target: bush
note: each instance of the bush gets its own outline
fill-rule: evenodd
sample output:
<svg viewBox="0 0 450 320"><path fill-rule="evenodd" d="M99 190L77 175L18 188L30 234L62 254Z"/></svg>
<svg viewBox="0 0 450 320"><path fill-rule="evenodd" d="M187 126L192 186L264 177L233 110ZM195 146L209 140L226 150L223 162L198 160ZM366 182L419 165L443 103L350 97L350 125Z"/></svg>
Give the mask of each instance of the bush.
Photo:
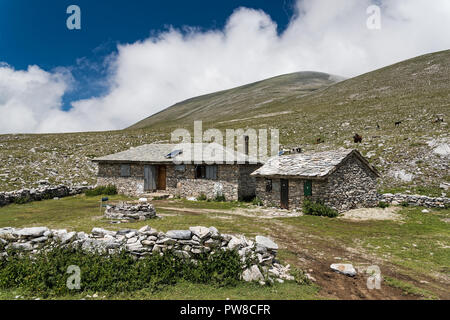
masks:
<svg viewBox="0 0 450 320"><path fill-rule="evenodd" d="M390 204L383 201L379 201L377 206L380 208L384 208L382 209L389 207L390 205Z"/></svg>
<svg viewBox="0 0 450 320"><path fill-rule="evenodd" d="M85 193L86 196L90 196L109 195L115 195L118 193L115 185L109 184L111 185L103 186L98 186L95 188L90 190L86 190Z"/></svg>
<svg viewBox="0 0 450 320"><path fill-rule="evenodd" d="M214 200L217 202L225 202L226 200L225 196L223 195L221 195L217 194Z"/></svg>
<svg viewBox="0 0 450 320"><path fill-rule="evenodd" d="M254 197L252 201L252 204L258 206L263 206L263 203L261 199L257 197Z"/></svg>
<svg viewBox="0 0 450 320"><path fill-rule="evenodd" d="M205 201L207 200L207 196L203 193L201 193L197 198L198 201Z"/></svg>
<svg viewBox="0 0 450 320"><path fill-rule="evenodd" d="M306 198L303 202L303 212L308 215L320 216L335 217L339 215L338 211L327 206L320 201L312 201Z"/></svg>
<svg viewBox="0 0 450 320"><path fill-rule="evenodd" d="M409 203L406 201L404 201L400 203L400 206L405 207L409 207Z"/></svg>
<svg viewBox="0 0 450 320"><path fill-rule="evenodd" d="M31 201L31 198L28 196L24 196L26 197L18 197L14 199L14 203L17 204L23 204L27 203Z"/></svg>
<svg viewBox="0 0 450 320"><path fill-rule="evenodd" d="M158 254L145 257L137 260L131 255L124 251L111 255L82 252L73 248L55 248L50 251L43 251L32 257L8 250L8 261L4 260L0 261L0 289L13 289L20 288L31 294L45 297L84 292L104 292L113 293L125 291L133 291L148 288L155 291L165 286L175 284L179 281L188 281L194 283L206 283L221 286L235 285L239 282L242 271L244 265L236 251L228 251L219 250L213 254L204 253L193 256L197 263L176 257L173 252L167 251L162 257ZM68 267L72 265L79 266L81 273L81 290L69 290L66 284L69 277L74 274L67 273Z"/></svg>

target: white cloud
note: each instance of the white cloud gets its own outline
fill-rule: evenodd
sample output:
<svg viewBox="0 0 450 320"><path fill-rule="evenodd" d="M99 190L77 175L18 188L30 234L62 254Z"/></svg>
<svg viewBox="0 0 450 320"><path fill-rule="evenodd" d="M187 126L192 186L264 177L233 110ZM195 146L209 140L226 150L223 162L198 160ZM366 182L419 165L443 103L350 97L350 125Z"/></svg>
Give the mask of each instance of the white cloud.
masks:
<svg viewBox="0 0 450 320"><path fill-rule="evenodd" d="M29 84L24 88L13 90L14 85L3 79L0 83L13 91L4 100L4 94L0 92L0 110L12 114L0 120L0 132L20 131L31 132L100 130L123 128L141 119L184 99L240 85L285 73L306 70L320 71L350 77L393 63L422 54L450 48L450 39L447 32L450 28L450 2L446 0L415 0L377 1L381 7L381 30L369 30L366 26L366 8L373 3L369 0L306 0L298 2L298 12L281 36L276 33L276 25L267 14L259 10L239 8L230 17L224 29L205 32L192 28L187 32L171 29L158 35L132 44L119 45L118 54L108 61L112 72L108 78L109 90L107 95L73 102L73 109L68 112L59 111L60 98L68 86L63 77L45 72L34 66L25 72L13 71L9 68L4 68L12 78L32 79L41 73L42 90Z"/></svg>

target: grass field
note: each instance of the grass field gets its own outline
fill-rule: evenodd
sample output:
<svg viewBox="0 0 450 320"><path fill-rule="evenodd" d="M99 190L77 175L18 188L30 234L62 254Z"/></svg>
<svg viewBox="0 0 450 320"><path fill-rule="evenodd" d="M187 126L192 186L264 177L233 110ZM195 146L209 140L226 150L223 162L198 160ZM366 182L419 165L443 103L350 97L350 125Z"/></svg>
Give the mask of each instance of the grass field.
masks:
<svg viewBox="0 0 450 320"><path fill-rule="evenodd" d="M15 227L43 226L89 232L96 226L114 230L128 228L138 228L147 224L163 232L173 229L186 229L190 226L200 225L217 227L221 233L242 234L251 237L259 234L269 236L280 245L279 256L282 262L306 271L317 280L311 285L299 285L295 283L286 283L268 287L251 284L244 284L228 288L217 288L212 286L181 283L157 292L142 291L112 296L98 292L99 298L116 299L226 299L318 299L322 298L369 299L397 299L422 298L429 299L450 298L448 290L450 270L450 230L447 225L450 220L450 210L432 210L428 213L422 213L420 208L408 207L397 211L401 218L397 221L358 221L310 216L303 216L291 218L269 218L259 213L258 209L246 203L232 202L193 202L185 200L159 200L153 202L161 218L143 222L120 224L111 224L102 218L98 197L87 197L80 195L57 200L48 200L20 205L14 204L0 208L0 227L10 226ZM370 265L379 265L384 280L381 290L368 290L365 284L367 277L363 271ZM350 278L332 272L328 266L335 262L351 262L359 272L357 278ZM10 299L22 294L18 291L0 291L0 299ZM112 201L129 199L121 196L111 196ZM86 296L76 295L68 297L57 297L81 299Z"/></svg>

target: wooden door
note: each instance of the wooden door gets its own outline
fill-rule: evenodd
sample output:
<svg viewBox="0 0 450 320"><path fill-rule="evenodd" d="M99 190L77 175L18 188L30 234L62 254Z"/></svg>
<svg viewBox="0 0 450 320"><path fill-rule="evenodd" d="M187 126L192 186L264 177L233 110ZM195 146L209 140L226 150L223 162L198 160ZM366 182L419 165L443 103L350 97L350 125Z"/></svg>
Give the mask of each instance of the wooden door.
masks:
<svg viewBox="0 0 450 320"><path fill-rule="evenodd" d="M160 190L165 190L166 188L166 166L161 165L163 166L158 166L158 178L157 189Z"/></svg>
<svg viewBox="0 0 450 320"><path fill-rule="evenodd" d="M145 165L144 168L144 191L152 191L156 189L156 170L155 166L149 165Z"/></svg>
<svg viewBox="0 0 450 320"><path fill-rule="evenodd" d="M280 192L280 196L281 202L280 204L282 209L288 209L289 207L289 184L287 179L280 179L280 185L281 183Z"/></svg>

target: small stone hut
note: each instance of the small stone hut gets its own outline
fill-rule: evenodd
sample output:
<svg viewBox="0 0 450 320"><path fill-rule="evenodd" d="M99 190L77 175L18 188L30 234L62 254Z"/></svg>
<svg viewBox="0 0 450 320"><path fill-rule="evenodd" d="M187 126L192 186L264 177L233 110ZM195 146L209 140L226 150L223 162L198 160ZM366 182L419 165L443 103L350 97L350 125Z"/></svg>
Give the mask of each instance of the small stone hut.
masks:
<svg viewBox="0 0 450 320"><path fill-rule="evenodd" d="M256 159L245 154L230 150L217 143L195 143L191 144L148 144L140 146L121 152L93 159L98 165L97 185L115 184L118 189L119 193L135 196L153 192L163 192L184 197L197 197L202 194L209 198L214 198L218 195L223 195L226 200L235 200L254 197L255 193L255 178L249 175L262 165Z"/></svg>
<svg viewBox="0 0 450 320"><path fill-rule="evenodd" d="M380 173L356 150L341 149L334 151L312 152L277 156L269 158L266 163L252 174L256 179L256 196L261 199L264 204L270 206L277 206L287 209L300 209L305 198L315 201L320 200L325 204L340 211L344 211L352 208L376 206L377 202L377 179Z"/></svg>

